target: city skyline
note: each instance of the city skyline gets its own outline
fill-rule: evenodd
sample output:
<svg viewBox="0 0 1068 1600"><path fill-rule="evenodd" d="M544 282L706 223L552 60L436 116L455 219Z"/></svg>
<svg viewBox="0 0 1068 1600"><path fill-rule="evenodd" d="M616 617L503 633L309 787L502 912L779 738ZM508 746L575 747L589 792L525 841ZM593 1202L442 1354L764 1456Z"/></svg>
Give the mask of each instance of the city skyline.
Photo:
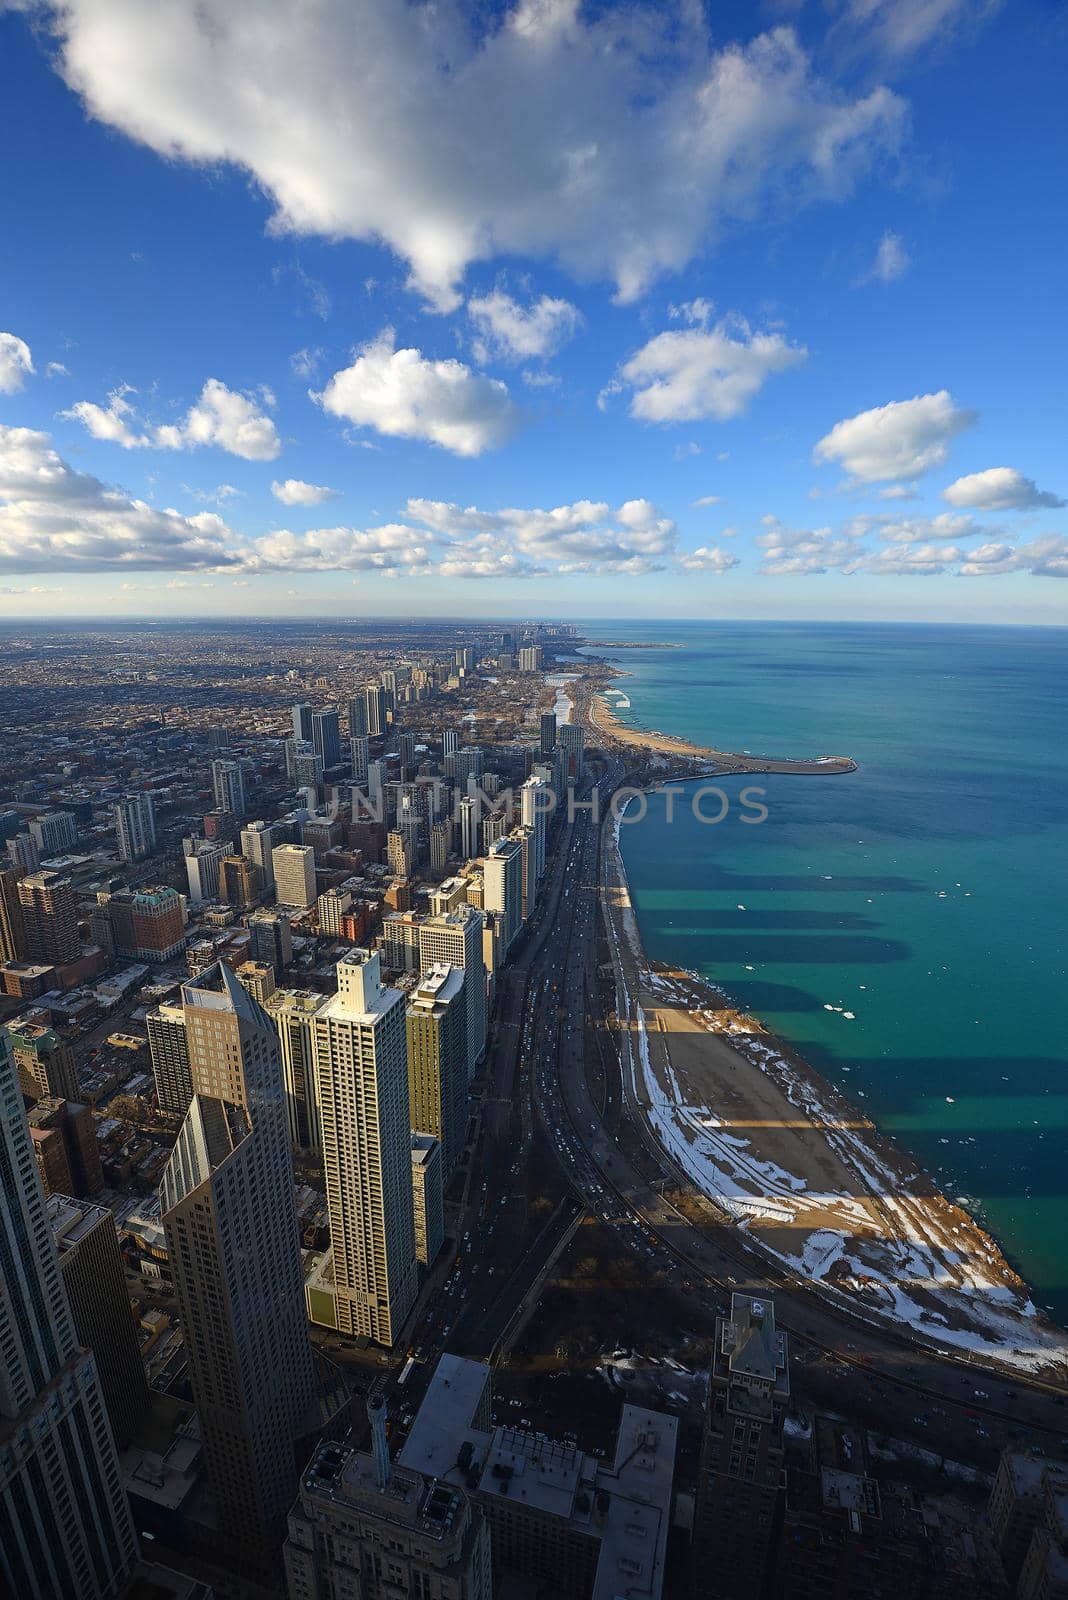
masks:
<svg viewBox="0 0 1068 1600"><path fill-rule="evenodd" d="M844 4L585 14L566 4L498 7L476 24L447 6L428 18L368 0L359 15L377 67L373 78L347 17L326 9L298 30L288 3L262 8L254 35L231 7L175 5L168 26L147 31L122 0L0 8L0 103L13 219L0 299L0 617L457 615L1063 622L1068 553L1058 427L1064 218L1049 203L1062 174L1064 19L1040 3ZM272 130L289 123L304 135L283 151Z"/></svg>

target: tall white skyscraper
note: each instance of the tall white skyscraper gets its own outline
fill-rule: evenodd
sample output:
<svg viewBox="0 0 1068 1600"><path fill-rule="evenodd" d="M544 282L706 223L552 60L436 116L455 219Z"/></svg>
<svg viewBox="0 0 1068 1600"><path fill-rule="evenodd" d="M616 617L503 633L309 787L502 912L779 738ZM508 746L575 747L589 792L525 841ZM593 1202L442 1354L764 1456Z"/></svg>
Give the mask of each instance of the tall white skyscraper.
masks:
<svg viewBox="0 0 1068 1600"><path fill-rule="evenodd" d="M241 766L235 760L217 759L212 762L212 782L216 808L239 817L244 814L245 808L243 777Z"/></svg>
<svg viewBox="0 0 1068 1600"><path fill-rule="evenodd" d="M216 899L219 893L220 865L224 856L231 852L231 843L227 840L204 839L199 837L183 839L183 849L190 901L195 904Z"/></svg>
<svg viewBox="0 0 1068 1600"><path fill-rule="evenodd" d="M512 836L496 841L483 860L484 904L486 910L496 913L500 920L502 956L506 954L522 925L523 879L523 847L520 838Z"/></svg>
<svg viewBox="0 0 1068 1600"><path fill-rule="evenodd" d="M149 793L135 793L124 797L115 804L113 811L118 849L123 860L130 862L141 860L156 849L156 834L152 799Z"/></svg>
<svg viewBox="0 0 1068 1600"><path fill-rule="evenodd" d="M476 795L465 795L460 804L461 854L465 860L475 859L481 852L481 799Z"/></svg>
<svg viewBox="0 0 1068 1600"><path fill-rule="evenodd" d="M314 1406L313 1366L304 1307L303 1277L294 1205L293 1175L277 1036L271 1021L225 965L217 964L181 990L194 1095L160 1187L161 1208L209 1480L226 1534L254 1558L280 1543L297 1482L295 1440L312 1425Z"/></svg>
<svg viewBox="0 0 1068 1600"><path fill-rule="evenodd" d="M412 1191L408 1077L404 994L381 985L379 953L354 948L337 964L338 992L314 1016L315 1071L329 1218L338 1330L389 1346L395 1342L414 1303L418 1287Z"/></svg>
<svg viewBox="0 0 1068 1600"><path fill-rule="evenodd" d="M301 908L308 908L316 902L316 887L314 851L312 847L287 843L275 847L272 856L277 901L279 905Z"/></svg>
<svg viewBox="0 0 1068 1600"><path fill-rule="evenodd" d="M534 837L534 873L536 880L540 880L545 870L548 807L551 803L551 792L547 784L539 777L532 775L520 787L521 819L522 825L531 829Z"/></svg>
<svg viewBox="0 0 1068 1600"><path fill-rule="evenodd" d="M466 1060L468 1078L472 1076L485 1051L487 1031L486 990L486 972L483 951L483 937L486 921L482 911L468 904L457 904L451 910L425 918L419 928L419 966L424 974L440 963L461 968L464 973L465 1028L467 1041Z"/></svg>
<svg viewBox="0 0 1068 1600"><path fill-rule="evenodd" d="M256 866L259 874L259 889L268 891L274 884L274 872L272 854L277 838L277 831L271 824L258 819L240 831L240 852Z"/></svg>
<svg viewBox="0 0 1068 1600"><path fill-rule="evenodd" d="M295 741L306 741L310 743L312 739L312 707L305 703L297 703L292 708L292 736Z"/></svg>
<svg viewBox="0 0 1068 1600"><path fill-rule="evenodd" d="M138 1553L94 1356L78 1347L20 1091L6 1038L0 1037L0 1346L0 1591L24 1600L118 1600Z"/></svg>

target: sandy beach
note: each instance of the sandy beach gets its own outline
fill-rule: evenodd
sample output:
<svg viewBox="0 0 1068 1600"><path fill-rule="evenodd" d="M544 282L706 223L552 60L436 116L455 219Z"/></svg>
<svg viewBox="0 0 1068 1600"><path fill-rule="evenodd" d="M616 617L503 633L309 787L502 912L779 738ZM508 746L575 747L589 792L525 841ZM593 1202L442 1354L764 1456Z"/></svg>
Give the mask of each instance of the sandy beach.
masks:
<svg viewBox="0 0 1068 1600"><path fill-rule="evenodd" d="M945 1198L931 1178L791 1048L695 974L651 964L642 945L618 843L618 829L605 829L602 896L616 976L617 1020L629 1100L668 1156L679 1177L679 1203L702 1194L746 1233L749 1242L830 1298L846 1302L855 1313L890 1322L948 1353L1059 1380L1068 1361L1068 1336L1036 1310L1027 1288L990 1237L968 1213Z"/></svg>

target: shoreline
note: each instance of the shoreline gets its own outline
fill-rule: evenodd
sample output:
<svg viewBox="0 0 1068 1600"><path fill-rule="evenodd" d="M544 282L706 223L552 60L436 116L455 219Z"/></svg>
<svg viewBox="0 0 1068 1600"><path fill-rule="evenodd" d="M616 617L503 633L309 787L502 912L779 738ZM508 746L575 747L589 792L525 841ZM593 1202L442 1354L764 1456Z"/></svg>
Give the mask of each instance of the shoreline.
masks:
<svg viewBox="0 0 1068 1600"><path fill-rule="evenodd" d="M746 1242L830 1303L948 1355L1044 1380L1061 1380L1068 1364L1068 1334L1035 1306L1029 1287L1006 1259L997 1241L964 1209L951 1201L912 1156L852 1103L792 1046L703 976L648 959L633 906L616 823L605 834L601 896L616 977L618 1027L627 1096L669 1162L693 1191L716 1204L746 1234ZM573 719L617 748L649 755L637 787L654 788L646 769L685 766L669 775L672 781L733 772L782 772L804 776L833 775L858 769L852 758L778 759L711 750L673 735L630 728L618 721L602 692L608 682L631 674L596 669L575 679Z"/></svg>
<svg viewBox="0 0 1068 1600"><path fill-rule="evenodd" d="M1035 1306L1029 1287L1006 1259L997 1241L963 1208L951 1201L909 1153L862 1112L791 1045L738 1006L710 978L648 958L630 893L617 825L607 828L601 896L616 975L617 1018L628 1096L668 1161L696 1193L711 1201L745 1234L747 1244L831 1304L938 1350L942 1355L1061 1385L1068 1360L1068 1334Z"/></svg>

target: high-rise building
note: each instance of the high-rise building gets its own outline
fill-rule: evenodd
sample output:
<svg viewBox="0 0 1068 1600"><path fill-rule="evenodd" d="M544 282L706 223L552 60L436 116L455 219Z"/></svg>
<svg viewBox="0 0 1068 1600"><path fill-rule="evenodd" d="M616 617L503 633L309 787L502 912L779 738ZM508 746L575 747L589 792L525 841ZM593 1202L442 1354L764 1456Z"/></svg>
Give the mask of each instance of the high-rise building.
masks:
<svg viewBox="0 0 1068 1600"><path fill-rule="evenodd" d="M78 900L69 878L56 871L44 870L22 877L18 887L23 920L26 955L30 961L62 966L76 960L80 950L78 923Z"/></svg>
<svg viewBox="0 0 1068 1600"><path fill-rule="evenodd" d="M416 1258L421 1267L429 1268L435 1261L444 1243L444 1207L441 1145L434 1135L413 1129L411 1136L411 1168Z"/></svg>
<svg viewBox="0 0 1068 1600"><path fill-rule="evenodd" d="M312 743L312 707L304 702L293 705L291 714L292 724L292 736L295 741Z"/></svg>
<svg viewBox="0 0 1068 1600"><path fill-rule="evenodd" d="M317 901L317 915L321 933L336 938L342 937L342 920L349 912L353 902L353 891L334 886L319 895Z"/></svg>
<svg viewBox="0 0 1068 1600"><path fill-rule="evenodd" d="M391 873L398 877L405 878L410 877L414 868L414 851L411 835L407 830L393 829L387 835L387 862Z"/></svg>
<svg viewBox="0 0 1068 1600"><path fill-rule="evenodd" d="M258 876L258 887L261 892L269 891L274 885L272 854L274 846L281 841L281 830L262 820L257 820L247 825L240 833L240 851L255 866Z"/></svg>
<svg viewBox="0 0 1068 1600"><path fill-rule="evenodd" d="M323 1159L328 1204L338 1330L392 1346L414 1305L418 1285L414 1233L404 995L398 990L381 987L379 954L354 948L337 964L338 992L317 1012L314 1024L316 1084L321 1118Z"/></svg>
<svg viewBox="0 0 1068 1600"><path fill-rule="evenodd" d="M264 1005L277 988L274 970L272 963L248 960L236 967L236 975L243 988L261 1005Z"/></svg>
<svg viewBox="0 0 1068 1600"><path fill-rule="evenodd" d="M0 1253L5 1265L0 1277L0 1590L23 1600L119 1600L138 1552L94 1355L79 1347L36 1166L14 1068L4 1036L0 1036Z"/></svg>
<svg viewBox="0 0 1068 1600"><path fill-rule="evenodd" d="M368 736L367 704L363 695L357 695L347 701L347 721L350 740L354 740Z"/></svg>
<svg viewBox="0 0 1068 1600"><path fill-rule="evenodd" d="M28 1097L36 1100L46 1096L78 1100L78 1087L72 1048L50 1027L35 1023L11 1024L6 1030L22 1092Z"/></svg>
<svg viewBox="0 0 1068 1600"><path fill-rule="evenodd" d="M465 795L460 802L460 823L461 855L464 860L472 860L480 854L481 842L481 801L478 795Z"/></svg>
<svg viewBox="0 0 1068 1600"><path fill-rule="evenodd" d="M125 1447L149 1406L149 1391L127 1289L114 1218L108 1208L56 1193L48 1199L48 1218L58 1252L62 1279L67 1292L78 1342L94 1354L104 1401L117 1443Z"/></svg>
<svg viewBox="0 0 1068 1600"><path fill-rule="evenodd" d="M367 782L369 759L369 747L370 743L368 735L356 735L350 741L350 754L353 782L363 784Z"/></svg>
<svg viewBox="0 0 1068 1600"><path fill-rule="evenodd" d="M273 965L277 979L281 980L285 969L293 960L292 928L289 917L281 910L255 912L248 920L251 956L258 961L268 962Z"/></svg>
<svg viewBox="0 0 1068 1600"><path fill-rule="evenodd" d="M453 729L444 729L441 738L443 760L459 750L459 733Z"/></svg>
<svg viewBox="0 0 1068 1600"><path fill-rule="evenodd" d="M218 898L221 860L231 852L229 840L186 837L183 841L183 854L186 871L190 903L201 904Z"/></svg>
<svg viewBox="0 0 1068 1600"><path fill-rule="evenodd" d="M312 715L312 728L311 739L314 750L320 757L324 771L337 767L341 760L340 722L338 711L332 707L315 710Z"/></svg>
<svg viewBox="0 0 1068 1600"><path fill-rule="evenodd" d="M494 842L483 861L484 895L485 910L496 914L499 920L502 955L506 955L522 926L523 884L523 842L514 835Z"/></svg>
<svg viewBox="0 0 1068 1600"><path fill-rule="evenodd" d="M40 855L36 843L29 832L20 832L7 841L7 852L13 869L20 875L36 872L40 863Z"/></svg>
<svg viewBox="0 0 1068 1600"><path fill-rule="evenodd" d="M255 865L243 854L226 854L219 861L219 898L235 909L246 910L253 906L257 898L257 875Z"/></svg>
<svg viewBox="0 0 1068 1600"><path fill-rule="evenodd" d="M225 1534L257 1558L282 1540L285 1516L296 1487L295 1441L307 1427L314 1400L313 1367L304 1310L303 1278L293 1194L293 1178L277 1038L269 1018L222 963L182 990L194 1095L160 1187L161 1212L188 1356L191 1386L201 1425L205 1463Z"/></svg>
<svg viewBox="0 0 1068 1600"><path fill-rule="evenodd" d="M279 1043L288 1132L293 1148L316 1152L321 1149L322 1139L314 1065L314 1024L316 1016L326 1002L326 997L317 991L284 988L274 990L263 1007L275 1026Z"/></svg>
<svg viewBox="0 0 1068 1600"><path fill-rule="evenodd" d="M127 890L108 896L102 892L98 897L108 914L112 938L116 951L141 961L168 962L183 951L186 940L184 898L168 885L155 885L133 890Z"/></svg>
<svg viewBox="0 0 1068 1600"><path fill-rule="evenodd" d="M462 1487L489 1522L495 1585L503 1585L509 1576L520 1575L536 1594L551 1594L554 1600L610 1600L623 1595L659 1600L664 1593L678 1429L676 1417L634 1405L623 1405L613 1460L601 1462L570 1441L550 1438L538 1429L493 1424L491 1367L447 1354L441 1357L398 1460L399 1467L435 1476L444 1486Z"/></svg>
<svg viewBox="0 0 1068 1600"><path fill-rule="evenodd" d="M184 1117L193 1094L184 1009L180 1003L162 1002L159 1007L147 1013L146 1022L149 1048L158 1105L165 1112Z"/></svg>
<svg viewBox="0 0 1068 1600"><path fill-rule="evenodd" d="M123 860L130 862L138 861L153 853L156 847L156 834L153 805L151 795L145 791L124 796L114 805L113 814L118 850Z"/></svg>
<svg viewBox="0 0 1068 1600"><path fill-rule="evenodd" d="M518 653L518 666L520 672L530 674L541 671L543 666L543 652L540 646L522 646Z"/></svg>
<svg viewBox="0 0 1068 1600"><path fill-rule="evenodd" d="M409 911L398 911L386 912L382 920L381 941L383 964L389 970L395 972L418 971L420 967L420 931L424 918Z"/></svg>
<svg viewBox="0 0 1068 1600"><path fill-rule="evenodd" d="M398 739L398 749L402 771L402 776L408 776L414 771L416 764L416 738L414 734L406 731L399 734Z"/></svg>
<svg viewBox="0 0 1068 1600"><path fill-rule="evenodd" d="M464 973L468 1078L472 1076L485 1051L487 1031L486 974L483 951L484 913L469 904L459 904L447 912L428 917L420 924L419 935L420 966L424 972L439 963L461 968Z"/></svg>
<svg viewBox="0 0 1068 1600"><path fill-rule="evenodd" d="M446 818L432 824L429 841L429 863L432 874L445 872L452 845L452 825Z"/></svg>
<svg viewBox="0 0 1068 1600"><path fill-rule="evenodd" d="M441 1142L443 1181L446 1186L454 1173L464 1146L468 1107L468 1060L465 979L462 969L442 964L428 967L410 994L406 1019L410 1126L431 1134Z"/></svg>
<svg viewBox="0 0 1068 1600"><path fill-rule="evenodd" d="M577 781L583 775L585 734L583 727L576 723L567 722L558 725L557 734L557 745L563 769L564 779Z"/></svg>
<svg viewBox="0 0 1068 1600"><path fill-rule="evenodd" d="M91 1200L104 1191L103 1173L96 1137L96 1126L89 1106L59 1097L46 1097L37 1101L28 1114L31 1137L45 1194L61 1193Z"/></svg>
<svg viewBox="0 0 1068 1600"><path fill-rule="evenodd" d="M62 854L76 847L78 838L76 822L73 814L63 811L56 811L43 814L31 820L29 828L40 858L45 859Z"/></svg>
<svg viewBox="0 0 1068 1600"><path fill-rule="evenodd" d="M1003 1451L989 1502L989 1518L998 1556L1013 1594L1021 1600L1054 1600L1064 1593L1066 1570L1068 1566L1068 1466L1040 1454L1008 1448Z"/></svg>
<svg viewBox="0 0 1068 1600"><path fill-rule="evenodd" d="M14 869L0 865L0 961L7 962L21 960L24 948L24 934L23 919L18 890L18 880Z"/></svg>
<svg viewBox="0 0 1068 1600"><path fill-rule="evenodd" d="M364 700L366 715L366 732L371 738L384 736L387 724L387 703L386 692L382 684L368 684L364 691Z"/></svg>
<svg viewBox="0 0 1068 1600"><path fill-rule="evenodd" d="M701 1592L714 1600L749 1600L764 1590L781 1520L785 1482L783 1462L783 1420L790 1393L787 1336L777 1328L773 1300L733 1292L729 1316L718 1317L701 1446L692 1543L695 1572L700 1575Z"/></svg>
<svg viewBox="0 0 1068 1600"><path fill-rule="evenodd" d="M245 812L244 782L241 765L237 761L225 759L215 759L211 765L212 784L216 809L240 818Z"/></svg>
<svg viewBox="0 0 1068 1600"><path fill-rule="evenodd" d="M548 814L552 804L552 795L548 785L539 778L532 775L520 787L521 821L522 825L531 829L534 837L533 866L535 880L539 882L545 871Z"/></svg>
<svg viewBox="0 0 1068 1600"><path fill-rule="evenodd" d="M555 712L551 710L541 714L540 723L539 754L544 758L551 757L555 750L557 739L557 720Z"/></svg>
<svg viewBox="0 0 1068 1600"><path fill-rule="evenodd" d="M315 860L313 848L309 845L287 844L275 846L272 856L277 901L279 905L295 908L309 908L316 900Z"/></svg>
<svg viewBox="0 0 1068 1600"><path fill-rule="evenodd" d="M493 1591L489 1537L483 1514L473 1506L462 1487L441 1485L435 1473L425 1475L390 1463L382 1397L373 1395L368 1407L372 1414L372 1453L366 1454L337 1443L321 1444L302 1475L298 1501L291 1511L284 1554L289 1600L324 1600L325 1596L355 1597L377 1592L439 1600L492 1600Z"/></svg>

